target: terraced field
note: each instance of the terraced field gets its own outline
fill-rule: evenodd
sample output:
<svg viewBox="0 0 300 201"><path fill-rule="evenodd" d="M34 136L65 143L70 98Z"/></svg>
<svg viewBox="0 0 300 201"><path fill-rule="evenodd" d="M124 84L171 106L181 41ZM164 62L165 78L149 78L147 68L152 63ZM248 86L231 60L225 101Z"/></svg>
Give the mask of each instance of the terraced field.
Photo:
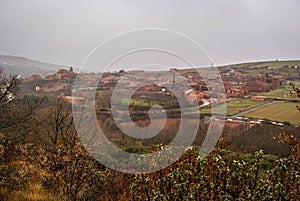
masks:
<svg viewBox="0 0 300 201"><path fill-rule="evenodd" d="M226 113L228 117L232 115L243 111L254 107L263 104L267 102L261 101L255 101L248 99L233 99L226 103L227 111ZM215 114L222 114L223 108L224 107L223 104L221 105L215 106L214 111ZM200 110L200 113L205 115L211 113L211 108L204 108Z"/></svg>
<svg viewBox="0 0 300 201"><path fill-rule="evenodd" d="M296 108L297 103L283 102L279 102L250 112L242 116L263 119L265 118L268 119L281 122L289 122L292 124L296 125L300 125L300 113Z"/></svg>

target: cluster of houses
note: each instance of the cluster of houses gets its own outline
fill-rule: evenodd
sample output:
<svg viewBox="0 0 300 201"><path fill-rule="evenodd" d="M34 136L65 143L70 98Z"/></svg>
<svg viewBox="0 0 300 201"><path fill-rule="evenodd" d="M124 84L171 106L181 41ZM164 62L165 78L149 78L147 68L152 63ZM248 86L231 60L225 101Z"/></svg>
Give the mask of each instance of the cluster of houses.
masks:
<svg viewBox="0 0 300 201"><path fill-rule="evenodd" d="M97 76L101 78L97 84L90 87L95 87L99 90L112 90L121 80L124 89L135 89L137 86L141 92L165 93L170 93L170 91L177 95L184 96L186 100L191 102L200 101L204 99L215 99L217 100L229 98L242 98L254 92L266 92L276 88L282 85L286 82L283 76L253 74L241 74L233 72L221 72L222 83L217 83L216 80L219 75L212 73L205 74L200 74L196 71L191 71L174 69L170 69L170 71L160 72L130 71L123 71L111 73L98 74L92 73L80 73L78 77L78 73L74 72L72 67L69 69L60 69L56 74L49 75L44 78L37 74L32 75L26 79L27 81L42 80L42 79L55 82L60 81L68 82L72 85L77 77L87 85L90 83L94 83ZM252 97L252 99L265 101L266 97ZM44 86L36 86L36 90L39 91ZM189 88L185 87L188 85Z"/></svg>
<svg viewBox="0 0 300 201"><path fill-rule="evenodd" d="M265 74L267 75L255 74L241 74L230 72L226 73L221 74L226 90L226 96L229 97L236 97L236 98L245 96L250 94L254 92L267 92L271 90L273 90L286 83L285 77L281 76L271 75Z"/></svg>
<svg viewBox="0 0 300 201"><path fill-rule="evenodd" d="M73 67L69 67L71 68L69 70L65 69L60 69L54 74L48 75L44 78L42 78L42 76L38 74L33 74L29 77L25 79L28 81L39 80L45 79L43 80L51 80L55 81L60 80L70 81L75 80L75 79L77 75L78 74L73 71Z"/></svg>

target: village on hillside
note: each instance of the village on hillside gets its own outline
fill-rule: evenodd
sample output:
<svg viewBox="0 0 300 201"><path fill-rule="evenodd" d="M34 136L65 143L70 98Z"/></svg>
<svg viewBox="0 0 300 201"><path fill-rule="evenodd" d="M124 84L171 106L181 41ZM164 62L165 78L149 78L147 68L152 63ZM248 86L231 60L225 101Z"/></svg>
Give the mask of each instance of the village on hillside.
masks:
<svg viewBox="0 0 300 201"><path fill-rule="evenodd" d="M83 104L89 102L95 105L98 118L103 120L112 118L111 97L114 90L118 87L118 97L119 103L114 109L118 110L121 116L118 118L123 118L124 111L128 111L128 106L133 121L141 121L149 118L148 113L150 108L155 105L161 105L166 111L168 118L177 118L181 117L181 108L187 108L189 118L193 118L198 117L208 119L212 118L218 120L224 114L227 126L238 129L237 133L243 133L252 127L258 124L271 124L276 126L293 125L297 128L299 124L295 115L295 109L298 100L290 97L288 87L290 82L298 82L298 79L291 79L279 73L269 73L274 70L272 69L267 73L250 73L244 72L240 69L229 66L225 68L219 68L218 71L212 71L205 69L200 70L180 69L172 68L168 71L157 71L147 72L143 70L134 70L99 73L75 72L73 68L59 70L55 73L43 77L37 74L33 74L23 82L23 89L27 94L31 94L39 96L59 96L65 99L68 103ZM122 96L132 90L135 91L130 98ZM82 87L74 89L75 82L82 83ZM95 100L89 100L91 92L95 93ZM287 110L290 118L286 115L282 115L281 110ZM179 104L178 99L183 100L184 105ZM225 114L222 107L224 104L227 109ZM196 104L199 109L195 110L192 106ZM293 68L289 68L284 67L285 69L296 70ZM221 79L221 83L217 82Z"/></svg>
<svg viewBox="0 0 300 201"><path fill-rule="evenodd" d="M225 89L224 93L218 92L218 96L214 96L211 90L206 86L213 85L216 79L212 76L212 78L208 77L204 81L201 76L196 70L192 71L187 71L175 69L163 73L163 76L157 76L157 73L153 72L137 71L127 71L121 70L118 72L108 72L103 74L87 73L79 73L74 72L72 67L69 69L60 69L54 74L48 75L44 77L38 74L34 74L27 78L25 83L31 86L31 88L26 88L38 93L57 93L63 95L69 100L71 95L71 89L77 76L86 83L93 83L99 76L100 80L97 86L89 86L92 87L97 87L97 91L106 90L112 90L117 84L121 77L126 75L126 81L122 80L124 89L132 89L142 84L147 81L150 81L154 84L147 84L139 88L138 92L167 93L169 88L178 96L185 97L188 102L201 102L202 100L218 103L218 100L233 98L250 98L253 100L258 100L265 101L269 98L262 96L251 96L251 94L256 93L267 92L278 88L286 83L286 79L282 76L269 74L265 75L259 74L243 74L232 72L230 70L220 73L223 83ZM187 82L190 88L189 90L182 86L182 82Z"/></svg>

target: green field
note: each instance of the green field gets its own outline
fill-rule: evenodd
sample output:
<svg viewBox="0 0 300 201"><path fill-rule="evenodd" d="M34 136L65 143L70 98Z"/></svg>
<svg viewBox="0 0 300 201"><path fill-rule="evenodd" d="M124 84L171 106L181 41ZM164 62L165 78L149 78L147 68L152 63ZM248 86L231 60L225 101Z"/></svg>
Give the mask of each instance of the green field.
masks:
<svg viewBox="0 0 300 201"><path fill-rule="evenodd" d="M227 110L226 113L229 116L243 111L254 107L266 103L262 101L255 101L248 99L233 99L226 103ZM224 106L224 104L220 105L215 106L214 110L214 114L222 114L222 109ZM211 114L211 108L204 108L200 110L200 113L205 115L207 114Z"/></svg>
<svg viewBox="0 0 300 201"><path fill-rule="evenodd" d="M273 98L277 99L292 100L300 100L297 97L291 96L290 92L291 88L287 83L286 85L279 88L275 90L269 92L263 93L253 93L252 95L266 96L267 97L273 99ZM300 87L300 82L295 82L296 85L299 89Z"/></svg>
<svg viewBox="0 0 300 201"><path fill-rule="evenodd" d="M126 105L128 105L129 103L129 105L144 106L144 107L147 106L145 107L149 106L149 107L154 105L158 105L161 103L158 101L148 101L143 99L133 98L127 99L129 98L122 98L121 100L121 104Z"/></svg>
<svg viewBox="0 0 300 201"><path fill-rule="evenodd" d="M276 121L283 122L290 122L291 124L300 125L300 113L296 108L297 103L283 102L278 102L260 109L250 112L243 116L254 118L257 118L264 119L264 118Z"/></svg>

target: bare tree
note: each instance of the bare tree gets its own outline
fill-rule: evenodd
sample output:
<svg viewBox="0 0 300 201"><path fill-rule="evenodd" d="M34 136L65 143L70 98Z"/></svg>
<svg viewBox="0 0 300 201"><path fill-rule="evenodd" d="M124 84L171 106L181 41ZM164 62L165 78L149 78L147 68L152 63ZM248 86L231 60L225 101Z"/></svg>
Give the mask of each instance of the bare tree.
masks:
<svg viewBox="0 0 300 201"><path fill-rule="evenodd" d="M47 137L45 140L44 146L42 146L42 153L40 154L43 158L40 159L40 165L47 170L51 177L47 177L45 184L48 188L52 188L55 192L67 197L67 199L72 200L82 199L87 200L95 200L94 194L99 196L103 187L101 184L101 174L99 171L100 164L95 161L84 148L84 147L78 138L74 125L71 109L71 104L67 102L62 98L59 98L54 101L45 113L43 123L42 132L45 132Z"/></svg>
<svg viewBox="0 0 300 201"><path fill-rule="evenodd" d="M13 100L18 90L18 88L19 80L17 75L11 76L13 75L7 76L5 73L3 68L1 66L0 68L0 107L2 107L6 105L11 101Z"/></svg>

